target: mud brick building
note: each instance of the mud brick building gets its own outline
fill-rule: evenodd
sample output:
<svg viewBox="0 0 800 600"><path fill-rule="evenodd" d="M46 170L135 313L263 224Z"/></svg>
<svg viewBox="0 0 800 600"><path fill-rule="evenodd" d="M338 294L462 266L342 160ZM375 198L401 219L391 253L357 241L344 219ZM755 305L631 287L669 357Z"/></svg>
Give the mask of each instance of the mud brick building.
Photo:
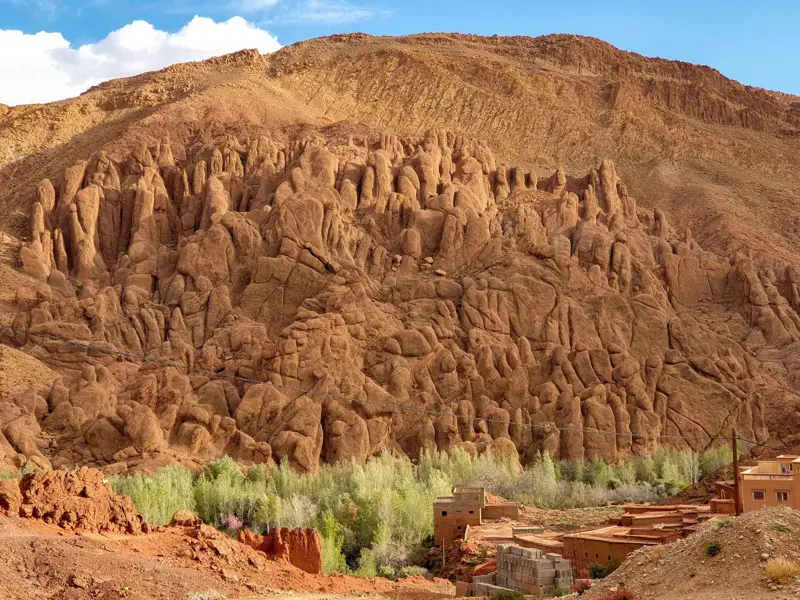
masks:
<svg viewBox="0 0 800 600"><path fill-rule="evenodd" d="M800 466L800 456L794 455L781 455L772 460L760 460L756 465L740 472L740 490L742 511L747 512L756 510L766 507L776 507L783 506L795 509L800 508Z"/></svg>
<svg viewBox="0 0 800 600"><path fill-rule="evenodd" d="M519 508L518 504L513 502L487 502L487 496L484 487L455 487L452 496L437 498L434 502L434 540L437 545L450 543L458 539L462 539L467 535L468 527L482 524L484 519L493 520L504 518L513 519L518 518Z"/></svg>
<svg viewBox="0 0 800 600"><path fill-rule="evenodd" d="M514 535L514 542L523 547L537 550L547 555L560 555L571 562L573 575L576 579L589 577L592 564L604 565L614 561L623 561L630 553L643 546L666 544L677 540L694 532L702 520L711 516L707 507L675 505L665 506L628 505L621 517L610 520L606 526L581 529L570 532L545 532L537 534L519 532Z"/></svg>

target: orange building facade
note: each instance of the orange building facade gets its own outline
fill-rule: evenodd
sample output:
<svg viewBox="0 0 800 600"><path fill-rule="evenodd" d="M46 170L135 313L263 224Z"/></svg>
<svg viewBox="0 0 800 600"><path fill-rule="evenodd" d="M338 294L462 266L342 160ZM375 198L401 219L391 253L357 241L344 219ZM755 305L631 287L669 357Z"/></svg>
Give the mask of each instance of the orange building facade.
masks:
<svg viewBox="0 0 800 600"><path fill-rule="evenodd" d="M800 508L800 457L793 455L782 455L772 460L758 461L757 465L741 471L740 476L740 492L741 504L743 512L748 512L767 507L778 507L783 506L795 509Z"/></svg>
<svg viewBox="0 0 800 600"><path fill-rule="evenodd" d="M515 520L518 516L519 504L512 502L488 503L484 487L455 487L452 496L437 498L434 502L434 540L437 545L448 544L465 537L470 526L482 525L484 519L494 520L504 518Z"/></svg>

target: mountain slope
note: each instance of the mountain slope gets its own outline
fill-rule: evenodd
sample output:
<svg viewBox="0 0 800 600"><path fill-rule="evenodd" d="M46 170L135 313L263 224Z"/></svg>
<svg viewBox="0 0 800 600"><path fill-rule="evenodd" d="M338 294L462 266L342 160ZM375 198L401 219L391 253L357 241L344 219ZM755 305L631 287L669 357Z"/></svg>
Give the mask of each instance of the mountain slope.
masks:
<svg viewBox="0 0 800 600"><path fill-rule="evenodd" d="M11 109L0 120L2 226L28 280L4 306L15 328L6 339L65 375L46 390L31 390L5 405L6 461L100 466L111 472L177 462L197 463L228 454L248 463L286 459L306 471L325 461L360 459L385 450L416 457L423 450L462 448L519 455L524 461L541 449L569 460L650 452L663 442L703 449L735 427L746 440L793 442L799 423L800 274L796 266L798 99L742 86L707 68L630 55L596 40L565 35L533 39L438 35L385 38L353 35L311 40L263 58L252 51L104 84L71 101Z"/></svg>
<svg viewBox="0 0 800 600"><path fill-rule="evenodd" d="M334 122L361 123L371 129L418 135L434 126L486 140L501 161L551 170L562 163L567 170L588 168L604 156L614 159L636 196L647 198L646 203L674 213L681 227L691 227L701 245L723 254L748 246L790 262L800 249L796 241L800 223L793 215L797 210L800 106L796 97L746 87L725 78L712 69L626 53L598 40L573 36L489 38L448 34L385 38L356 35L319 39L297 44L265 58L249 52L104 84L76 100L44 107L11 109L0 128L0 162L69 140L75 152L59 150L59 155L72 161L88 148L112 147L123 152L132 149L155 127L164 127L183 141L257 128L262 131L285 131L305 122L318 127ZM13 185L1 198L19 195Z"/></svg>

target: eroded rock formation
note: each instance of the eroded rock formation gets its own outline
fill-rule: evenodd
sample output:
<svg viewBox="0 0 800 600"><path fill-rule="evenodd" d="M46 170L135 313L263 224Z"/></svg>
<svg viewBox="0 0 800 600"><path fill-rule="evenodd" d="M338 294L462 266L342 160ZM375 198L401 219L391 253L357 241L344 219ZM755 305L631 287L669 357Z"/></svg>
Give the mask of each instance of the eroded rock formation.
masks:
<svg viewBox="0 0 800 600"><path fill-rule="evenodd" d="M559 169L549 177L497 163L486 145L439 130L417 139L390 136L330 146L318 138L282 145L264 136L241 141L232 136L216 147L182 149L188 160L177 162L166 138L115 163L102 152L67 169L57 187L45 179L38 187L31 222L31 240L20 253L24 270L41 281L35 301L21 302L12 342L51 365L69 371L43 397L30 390L4 417L2 447L8 461L100 466L110 473L180 461L202 462L228 454L245 463L288 460L300 470L313 470L323 461L361 460L385 450L413 457L426 450L460 448L517 455L524 461L541 449L563 459L604 458L654 451L660 436L688 436L668 441L700 450L735 426L742 437L762 442L769 436L763 397L780 389L792 395L800 328L800 276L793 268L762 268L745 253L723 258L704 251L687 232L675 232L664 214L637 206L609 159L581 176ZM146 358L144 363L62 342L75 341ZM767 358L755 358L753 350L766 348ZM44 448L40 428L53 437Z"/></svg>

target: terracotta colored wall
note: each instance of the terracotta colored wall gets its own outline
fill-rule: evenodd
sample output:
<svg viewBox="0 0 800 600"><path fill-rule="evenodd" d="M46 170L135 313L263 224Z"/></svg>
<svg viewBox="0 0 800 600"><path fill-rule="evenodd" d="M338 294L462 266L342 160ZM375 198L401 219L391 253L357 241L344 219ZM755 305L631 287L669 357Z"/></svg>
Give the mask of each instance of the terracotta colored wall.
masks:
<svg viewBox="0 0 800 600"><path fill-rule="evenodd" d="M745 512L756 510L766 507L785 506L792 508L798 508L798 492L797 477L783 477L779 479L761 480L749 480L742 478L741 483L742 507ZM785 491L789 493L788 502L778 502L777 495L777 491ZM754 499L753 491L763 491L765 496L763 501L759 501Z"/></svg>
<svg viewBox="0 0 800 600"><path fill-rule="evenodd" d="M721 499L711 499L710 502L711 510L712 514L722 514L731 515L735 514L735 506L733 500Z"/></svg>
<svg viewBox="0 0 800 600"><path fill-rule="evenodd" d="M643 545L636 543L607 542L596 540L579 539L567 537L564 540L564 558L572 560L573 576L577 578L589 578L589 567L593 564L605 564L611 560L624 561L629 554Z"/></svg>
<svg viewBox="0 0 800 600"><path fill-rule="evenodd" d="M434 539L435 543L440 545L444 539L447 543L464 536L467 526L481 525L481 516L480 509L476 508L467 508L460 510L456 510L451 506L447 507L434 507ZM442 512L448 513L444 516Z"/></svg>
<svg viewBox="0 0 800 600"><path fill-rule="evenodd" d="M482 511L482 517L485 519L495 519L506 518L515 520L518 519L519 513L519 506L515 503L508 503L506 504L491 504L484 507Z"/></svg>

